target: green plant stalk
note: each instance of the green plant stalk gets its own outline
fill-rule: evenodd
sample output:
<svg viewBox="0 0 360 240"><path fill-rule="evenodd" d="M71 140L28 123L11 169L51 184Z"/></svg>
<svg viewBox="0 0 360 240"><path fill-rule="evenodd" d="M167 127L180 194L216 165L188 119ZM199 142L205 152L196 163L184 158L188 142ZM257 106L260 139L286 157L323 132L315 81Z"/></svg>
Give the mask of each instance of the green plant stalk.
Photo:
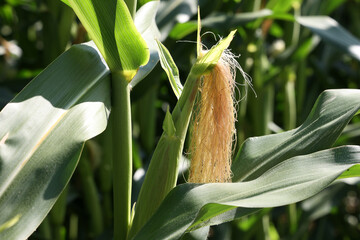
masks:
<svg viewBox="0 0 360 240"><path fill-rule="evenodd" d="M143 184L137 201L135 213L128 239L132 239L141 228L155 212L165 197L176 185L178 172L178 164L181 157L186 134L199 84L199 80L200 76L209 71L217 64L223 52L229 45L236 31L232 31L228 36L220 41L215 47L211 49L203 56L198 59L191 69L180 97L171 115L168 110L163 123L163 133L160 139L153 155Z"/></svg>
<svg viewBox="0 0 360 240"><path fill-rule="evenodd" d="M296 120L301 122L305 120L306 116L303 112L303 107L305 100L306 94L306 71L307 65L306 60L301 60L298 64L296 74L297 74L296 89L297 89L296 96L296 102L297 116L301 116Z"/></svg>
<svg viewBox="0 0 360 240"><path fill-rule="evenodd" d="M91 229L91 233L96 237L102 233L103 229L103 220L102 213L97 190L96 185L94 180L94 176L87 156L83 154L78 164L77 170L81 179L82 186L83 200L90 216L90 220L89 218Z"/></svg>
<svg viewBox="0 0 360 240"><path fill-rule="evenodd" d="M69 221L69 231L68 229L69 240L74 240L78 239L78 222L79 220L77 215L73 214L71 214Z"/></svg>
<svg viewBox="0 0 360 240"><path fill-rule="evenodd" d="M132 143L131 120L130 95L130 87L126 78L119 71L112 74L112 81L113 93L112 98L113 102L112 107L113 141L113 183L114 205L114 239L119 240L126 239L128 231L130 225L131 205L132 170Z"/></svg>
<svg viewBox="0 0 360 240"><path fill-rule="evenodd" d="M245 96L245 97L239 104L239 110L237 114L236 128L237 132L237 137L236 148L235 152L236 152L240 149L241 145L244 141L246 137L245 128L244 126L245 122L246 113L248 101L247 96ZM248 85L245 85L244 90L244 92L247 92L249 88Z"/></svg>
<svg viewBox="0 0 360 240"><path fill-rule="evenodd" d="M273 107L272 109L274 95L274 91L273 87L269 84L265 83L264 75L265 71L264 67L262 63L262 59L264 55L263 43L264 41L263 37L262 37L256 41L257 50L255 53L254 58L253 75L255 92L256 91L259 98L253 99L251 110L254 124L254 132L256 136L266 135L270 133L268 126L268 122L272 121L273 115Z"/></svg>
<svg viewBox="0 0 360 240"><path fill-rule="evenodd" d="M176 131L173 136L165 132L162 134L154 153L142 187L138 199L136 206L136 212L129 236L130 240L135 235L154 213L170 190L175 187L178 173L178 162L181 156L185 138L192 111L193 106L198 88L199 84L199 75L190 73L185 83L184 90L172 113L172 118ZM155 188L156 180L150 180L158 177L165 185L157 188L154 194L154 190L148 191ZM166 161L157 161L157 159L163 159L166 158ZM156 161L156 164L151 164ZM149 202L151 198L151 203Z"/></svg>
<svg viewBox="0 0 360 240"><path fill-rule="evenodd" d="M290 220L289 225L290 223L289 229L289 233L292 235L296 232L298 228L297 217L297 212L296 203L295 203L288 205L289 218Z"/></svg>
<svg viewBox="0 0 360 240"><path fill-rule="evenodd" d="M284 72L285 86L284 85L285 93L285 99L284 122L284 126L285 130L289 130L296 127L296 116L297 112L296 107L295 84L296 78L295 68L294 64L290 64ZM294 23L290 23L288 31L286 31L287 35L285 37L287 47L294 46L298 44L300 32L300 24L295 21ZM298 7L294 7L294 16L300 16L300 10Z"/></svg>
<svg viewBox="0 0 360 240"><path fill-rule="evenodd" d="M156 117L156 108L155 103L157 99L157 94L159 87L159 83L155 82L142 97L139 101L139 103L137 106L137 113L138 111L140 130L141 128L140 138L141 142L145 149L147 153L151 154L154 148L155 143Z"/></svg>
<svg viewBox="0 0 360 240"><path fill-rule="evenodd" d="M246 138L245 126L244 126L246 122L246 116L248 101L248 94L251 93L251 88L249 93L249 88L248 84L244 84L243 92L239 91L235 91L237 100L241 100L236 108L237 114L237 120L235 123L237 134L236 145L235 152L236 152L240 149L241 145ZM249 57L249 53L247 52L248 51L242 50L244 53L240 59L240 65L244 67L245 72L249 71L246 67L246 62L245 60ZM238 74L236 79L238 84L243 84L239 74Z"/></svg>
<svg viewBox="0 0 360 240"><path fill-rule="evenodd" d="M109 119L108 126L104 133L101 137L102 147L102 156L101 163L99 167L99 189L101 192L103 197L102 202L104 220L104 224L105 228L109 228L113 224L112 201L112 143L112 114Z"/></svg>
<svg viewBox="0 0 360 240"><path fill-rule="evenodd" d="M296 107L295 86L295 75L292 71L292 68L289 68L287 72L286 70L285 73L286 80L284 88L285 88L285 99L284 120L284 126L285 130L295 129L296 125Z"/></svg>
<svg viewBox="0 0 360 240"><path fill-rule="evenodd" d="M55 204L50 213L50 218L52 225L53 229L52 233L53 235L53 239L59 240L64 239L65 239L62 232L63 226L65 220L66 208L66 202L68 189L68 185L61 194L57 200Z"/></svg>
<svg viewBox="0 0 360 240"><path fill-rule="evenodd" d="M37 233L38 231L41 236L41 239L48 240L52 239L52 230L49 218L49 214L42 222L38 228ZM0 230L1 232L1 227Z"/></svg>

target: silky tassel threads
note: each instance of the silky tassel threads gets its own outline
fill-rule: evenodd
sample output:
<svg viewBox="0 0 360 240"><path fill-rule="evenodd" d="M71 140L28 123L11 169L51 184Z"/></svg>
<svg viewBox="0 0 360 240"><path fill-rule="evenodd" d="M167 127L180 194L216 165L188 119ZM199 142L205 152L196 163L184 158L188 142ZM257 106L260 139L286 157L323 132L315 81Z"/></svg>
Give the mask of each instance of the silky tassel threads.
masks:
<svg viewBox="0 0 360 240"><path fill-rule="evenodd" d="M231 182L231 170L232 144L235 138L235 119L236 111L234 105L235 73L238 68L247 81L247 77L234 57L235 57L229 50L225 50L220 59L211 72L203 76L200 91L198 106L195 110L196 114L194 120L193 129L190 140L190 145L191 163L188 182L199 183Z"/></svg>

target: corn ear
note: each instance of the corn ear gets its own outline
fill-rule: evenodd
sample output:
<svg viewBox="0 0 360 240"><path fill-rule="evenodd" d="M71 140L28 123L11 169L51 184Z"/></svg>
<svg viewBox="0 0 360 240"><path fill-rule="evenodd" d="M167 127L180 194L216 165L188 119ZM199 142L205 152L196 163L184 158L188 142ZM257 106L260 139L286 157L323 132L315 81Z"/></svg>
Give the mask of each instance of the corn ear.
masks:
<svg viewBox="0 0 360 240"><path fill-rule="evenodd" d="M159 141L152 158L136 204L134 217L128 238L132 239L141 228L155 212L167 194L176 186L179 163L182 153L187 130L200 81L200 77L206 72L212 69L219 60L223 52L229 45L236 31L233 31L205 54L199 58L190 71L179 99L172 113L167 112L163 125L164 131Z"/></svg>

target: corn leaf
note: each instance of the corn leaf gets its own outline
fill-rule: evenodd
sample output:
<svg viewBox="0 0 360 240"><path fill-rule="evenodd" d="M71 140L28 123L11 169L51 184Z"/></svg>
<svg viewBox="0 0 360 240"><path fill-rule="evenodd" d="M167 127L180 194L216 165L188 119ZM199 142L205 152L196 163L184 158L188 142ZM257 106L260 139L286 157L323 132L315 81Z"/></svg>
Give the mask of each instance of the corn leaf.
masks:
<svg viewBox="0 0 360 240"><path fill-rule="evenodd" d="M227 208L236 207L240 207L245 208L243 215L253 212L252 208L274 207L284 205L303 200L314 195L323 189L336 179L340 174L355 164L360 163L360 146L346 146L333 149L321 151L316 153L291 158L270 169L260 177L252 181L247 182L210 184L183 184L178 186L172 190L154 215L134 238L135 240L144 239L179 239L185 232L190 230L195 227L193 223L195 218L206 224L206 218L202 219L202 212L206 212L211 210L215 210L220 206L220 210L224 210L224 204ZM246 208L251 208L247 212ZM211 213L215 214L216 210Z"/></svg>
<svg viewBox="0 0 360 240"><path fill-rule="evenodd" d="M68 0L71 6L102 54L111 71L120 72L129 82L133 78L141 65L145 65L149 59L149 52L145 41L141 36L135 26L124 0L108 1L105 3L101 0Z"/></svg>
<svg viewBox="0 0 360 240"><path fill-rule="evenodd" d="M170 82L170 84L178 100L180 96L183 89L183 87L180 81L179 72L177 67L171 55L167 49L161 42L157 40L158 52L160 60L161 65L163 69L166 73Z"/></svg>
<svg viewBox="0 0 360 240"><path fill-rule="evenodd" d="M220 30L234 29L249 22L271 15L272 11L268 9L262 9L262 10L255 12L244 13L240 13L232 15L222 13L218 13L205 18L201 22L202 26L207 27L213 29L222 29ZM169 35L171 37L175 39L181 39L187 35L197 30L197 21L191 21L183 23L178 23L172 30Z"/></svg>
<svg viewBox="0 0 360 240"><path fill-rule="evenodd" d="M18 220L13 225L0 232L0 239L27 239L43 220L68 182L76 166L85 141L101 133L106 128L110 102L110 85L109 70L97 50L92 45L78 45L72 47L51 64L14 98L0 113L0 226L14 219Z"/></svg>
<svg viewBox="0 0 360 240"><path fill-rule="evenodd" d="M339 136L344 128L350 120L357 112L360 108L359 90L345 89L339 90L327 90L320 95L306 121L298 128L278 134L252 138L247 139L243 144L240 150L233 161L232 170L234 174L233 181L239 181L250 180L260 176L270 168L284 160L298 155L311 153L331 147Z"/></svg>
<svg viewBox="0 0 360 240"><path fill-rule="evenodd" d="M155 39L160 39L160 33L158 29L156 24L155 19L159 4L159 1L150 1L144 5L136 12L134 21L136 27L147 44L150 54L150 58L148 62L145 66L141 66L133 79L131 80L130 85L132 88L149 74L159 61L159 58L157 50L157 45Z"/></svg>
<svg viewBox="0 0 360 240"><path fill-rule="evenodd" d="M305 27L309 28L312 31L320 36L324 41L328 42L336 47L352 56L356 59L360 61L360 40L355 37L345 29L335 20L327 16L304 16L295 18L298 22Z"/></svg>

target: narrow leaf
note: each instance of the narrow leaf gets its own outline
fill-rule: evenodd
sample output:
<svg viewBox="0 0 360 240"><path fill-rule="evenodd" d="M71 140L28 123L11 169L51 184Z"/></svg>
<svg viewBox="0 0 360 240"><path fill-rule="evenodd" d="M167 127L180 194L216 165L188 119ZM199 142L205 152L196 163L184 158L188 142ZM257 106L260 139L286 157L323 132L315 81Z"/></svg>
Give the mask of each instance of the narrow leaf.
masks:
<svg viewBox="0 0 360 240"><path fill-rule="evenodd" d="M219 13L211 15L202 20L201 25L212 29L218 29L223 30L234 29L249 22L265 17L272 15L272 11L268 9L263 9L256 12L240 13L232 15L227 14L223 13ZM197 21L188 21L190 22L181 23L177 24L172 30L169 35L175 39L181 39L187 35L197 30Z"/></svg>
<svg viewBox="0 0 360 240"><path fill-rule="evenodd" d="M158 47L158 52L160 60L161 65L163 69L166 73L170 82L173 91L178 99L182 93L183 87L180 81L179 72L177 67L171 55L167 49L160 41L156 40Z"/></svg>
<svg viewBox="0 0 360 240"><path fill-rule="evenodd" d="M145 66L141 66L135 76L130 83L131 88L132 88L148 75L156 65L158 63L159 59L157 48L157 45L155 39L159 39L161 35L157 27L155 19L158 8L160 1L150 1L144 5L136 12L134 21L136 27L145 41L149 49L150 54L150 58L148 62Z"/></svg>
<svg viewBox="0 0 360 240"><path fill-rule="evenodd" d="M355 37L345 29L335 20L327 16L305 16L295 18L303 26L308 28L312 31L320 36L324 41L328 42L343 51L346 52L355 58L360 61L360 40Z"/></svg>

